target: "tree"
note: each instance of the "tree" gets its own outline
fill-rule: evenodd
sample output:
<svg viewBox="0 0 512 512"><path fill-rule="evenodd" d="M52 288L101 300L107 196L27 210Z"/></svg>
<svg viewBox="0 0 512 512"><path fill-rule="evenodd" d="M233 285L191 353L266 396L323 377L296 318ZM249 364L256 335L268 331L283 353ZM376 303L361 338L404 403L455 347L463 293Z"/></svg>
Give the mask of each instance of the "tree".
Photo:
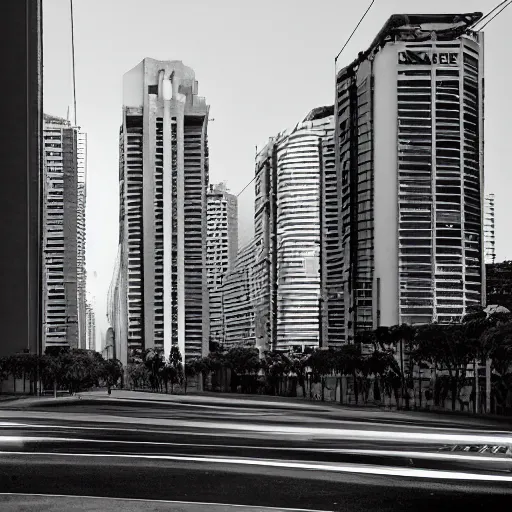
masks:
<svg viewBox="0 0 512 512"><path fill-rule="evenodd" d="M185 367L185 371L188 375L192 376L201 375L201 389L205 390L206 386L206 382L207 376L211 370L210 359L208 356L203 358L196 358L187 362Z"/></svg>
<svg viewBox="0 0 512 512"><path fill-rule="evenodd" d="M190 360L185 366L185 377L184 381L185 385L185 395L187 391L188 379L194 377L195 377L199 374L195 365L195 360Z"/></svg>
<svg viewBox="0 0 512 512"><path fill-rule="evenodd" d="M261 362L261 366L263 370L273 395L277 395L279 392L279 385L284 375L289 373L292 368L291 362L284 353L268 351L264 353L264 357Z"/></svg>
<svg viewBox="0 0 512 512"><path fill-rule="evenodd" d="M68 352L61 353L57 358L60 359L61 379L62 384L68 388L71 395L79 391L87 389L99 384L99 379L101 375L103 359L101 355L96 352L78 349L73 349Z"/></svg>
<svg viewBox="0 0 512 512"><path fill-rule="evenodd" d="M312 379L314 383L321 382L321 400L324 401L325 377L331 374L334 370L335 365L334 364L333 350L326 350L318 349L311 353L307 361L312 373Z"/></svg>
<svg viewBox="0 0 512 512"><path fill-rule="evenodd" d="M41 357L41 372L44 389L46 389L52 385L54 392L54 397L57 398L57 390L61 383L63 378L63 369L62 360L60 356L46 354Z"/></svg>
<svg viewBox="0 0 512 512"><path fill-rule="evenodd" d="M506 307L508 310L512 311L512 261L506 261L498 263L486 265L486 292L487 304L492 305L498 305Z"/></svg>
<svg viewBox="0 0 512 512"><path fill-rule="evenodd" d="M14 393L16 393L16 380L21 378L23 374L24 364L23 358L23 354L15 354L7 357L7 369L9 374L13 377L14 387Z"/></svg>
<svg viewBox="0 0 512 512"><path fill-rule="evenodd" d="M0 392L2 388L3 381L8 379L9 375L9 362L7 357L4 357L0 358Z"/></svg>
<svg viewBox="0 0 512 512"><path fill-rule="evenodd" d="M145 366L148 371L148 374L151 387L153 391L162 391L162 379L166 362L162 349L151 348L145 350L142 354L142 359Z"/></svg>
<svg viewBox="0 0 512 512"><path fill-rule="evenodd" d="M361 369L362 363L362 347L360 343L350 343L344 345L339 349L333 352L333 369L342 376L346 376L350 375L353 379L354 393L356 404L358 404L359 398L358 373ZM343 401L343 391L340 384L340 401Z"/></svg>
<svg viewBox="0 0 512 512"><path fill-rule="evenodd" d="M121 361L114 359L109 359L104 361L103 362L102 372L102 376L106 383L109 391L112 386L116 385L121 378L123 371L123 367Z"/></svg>
<svg viewBox="0 0 512 512"><path fill-rule="evenodd" d="M129 381L131 382L132 388L145 388L150 379L149 371L146 367L142 362L130 362L127 367L127 373Z"/></svg>
<svg viewBox="0 0 512 512"><path fill-rule="evenodd" d="M461 324L452 324L446 325L432 324L417 327L417 332L415 340L416 346L413 355L414 360L420 362L427 362L437 367L448 371L449 383L451 389L452 405L454 411L458 392L465 379L468 364L475 358L475 347L467 340L465 326Z"/></svg>
<svg viewBox="0 0 512 512"><path fill-rule="evenodd" d="M231 387L232 391L236 391L241 376L249 376L253 378L257 374L261 367L258 349L242 347L236 347L229 350L225 355L226 366L231 369Z"/></svg>
<svg viewBox="0 0 512 512"><path fill-rule="evenodd" d="M170 353L168 363L166 369L168 373L171 384L171 394L174 390L174 384L177 383L182 384L184 377L183 365L182 360L182 356L179 347L176 345L172 345Z"/></svg>
<svg viewBox="0 0 512 512"><path fill-rule="evenodd" d="M512 391L512 322L502 318L498 319L488 319L490 322L494 320L494 325L491 325L488 329L484 330L480 338L480 349L482 354L490 359L491 363L491 373L493 373L495 394L496 397L500 396L504 397L499 401L504 401L507 393Z"/></svg>
<svg viewBox="0 0 512 512"><path fill-rule="evenodd" d="M416 330L411 326L407 324L403 324L390 327L390 338L393 345L398 352L399 358L399 376L400 376L402 396L405 401L406 408L409 408L409 400L410 400L408 388L411 387L411 383L413 375L414 358L413 358ZM391 378L394 379L396 375L392 375Z"/></svg>
<svg viewBox="0 0 512 512"><path fill-rule="evenodd" d="M306 375L305 370L307 366L307 362L309 357L309 354L297 352L290 354L289 358L290 364L290 371L297 376L297 383L302 387L303 391L303 398L306 399Z"/></svg>

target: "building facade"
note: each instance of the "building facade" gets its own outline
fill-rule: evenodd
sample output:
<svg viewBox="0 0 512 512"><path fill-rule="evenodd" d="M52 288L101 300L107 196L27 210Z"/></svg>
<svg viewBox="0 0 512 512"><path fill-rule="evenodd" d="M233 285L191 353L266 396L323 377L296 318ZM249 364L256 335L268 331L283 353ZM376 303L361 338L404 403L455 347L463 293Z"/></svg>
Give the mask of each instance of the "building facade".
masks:
<svg viewBox="0 0 512 512"><path fill-rule="evenodd" d="M86 305L86 326L87 328L85 349L96 351L96 324L95 313L94 309L93 304L88 302Z"/></svg>
<svg viewBox="0 0 512 512"><path fill-rule="evenodd" d="M494 194L487 194L485 197L485 208L484 231L485 262L487 264L494 264L496 259L495 236L495 198Z"/></svg>
<svg viewBox="0 0 512 512"><path fill-rule="evenodd" d="M457 15L394 15L388 20L367 51L361 53L353 63L337 72L336 85L336 170L341 189L338 199L341 215L340 239L342 244L343 264L345 340L350 341L358 331L404 323L446 322L461 318L468 307L484 302L485 269L483 259L483 73L482 34L468 28L482 16L477 13Z"/></svg>
<svg viewBox="0 0 512 512"><path fill-rule="evenodd" d="M283 132L274 137L257 156L255 184L256 190L255 213L255 247L257 258L255 265L255 278L256 287L255 300L256 316L255 323L257 346L281 350L300 349L319 346L320 318L320 174L322 141L333 135L333 107L322 107L313 110L304 120L292 129Z"/></svg>
<svg viewBox="0 0 512 512"><path fill-rule="evenodd" d="M86 271L86 202L87 160L87 134L80 130L77 133L77 239L77 278L79 333L79 348L85 348L87 332L86 323L86 282L87 278Z"/></svg>
<svg viewBox="0 0 512 512"><path fill-rule="evenodd" d="M42 305L41 300L41 231L42 227L41 184L43 165L42 137L43 131L43 94L42 71L43 65L42 42L42 0L18 0L9 4L1 20L0 40L3 51L2 67L3 77L10 77L3 81L2 119L6 126L0 142L3 181L0 190L0 237L2 244L0 251L0 264L2 271L2 293L0 293L0 312L2 323L2 339L0 343L0 357L24 351L38 354L42 351L41 320Z"/></svg>
<svg viewBox="0 0 512 512"><path fill-rule="evenodd" d="M205 99L197 95L198 86L193 70L179 61L160 61L147 58L123 77L123 122L120 133L120 251L115 286L113 313L119 316L112 326L118 325L126 333L120 342L127 344L127 357L133 349L162 348L168 356L173 344L178 345L185 360L205 355L208 349L208 293L206 284L206 199L208 180L208 155L207 132L208 110Z"/></svg>
<svg viewBox="0 0 512 512"><path fill-rule="evenodd" d="M238 208L237 197L228 193L225 183L218 185L211 185L207 197L207 282L209 297L209 341L222 344L224 340L223 302L222 287L224 275L232 265L236 257L238 242Z"/></svg>
<svg viewBox="0 0 512 512"><path fill-rule="evenodd" d="M321 228L320 257L321 300L320 305L321 320L320 345L324 347L339 347L345 342L343 272L343 257L341 240L340 236L341 224L340 206L338 200L341 186L337 179L335 160L335 142L334 135L322 140L321 149L320 196L320 224Z"/></svg>
<svg viewBox="0 0 512 512"><path fill-rule="evenodd" d="M79 216L79 202L86 199L81 195L83 187L79 180L78 157L78 143L80 131L67 120L44 114L44 153L45 161L43 183L43 259L42 263L43 285L43 347L66 347L77 348L81 347L79 339L80 312L79 299L83 298L85 283L85 241L83 237L85 229L85 216L83 211Z"/></svg>
<svg viewBox="0 0 512 512"><path fill-rule="evenodd" d="M256 343L255 333L254 282L255 258L255 245L254 240L240 250L234 262L225 275L222 284L224 339L224 346L229 349L237 346L248 347L254 347Z"/></svg>
<svg viewBox="0 0 512 512"><path fill-rule="evenodd" d="M110 285L107 298L107 319L110 325L111 337L111 345L112 357L120 360L125 367L128 362L128 326L126 321L127 315L127 301L126 292L127 272L121 272L121 245L119 245L116 259L114 267L113 278Z"/></svg>

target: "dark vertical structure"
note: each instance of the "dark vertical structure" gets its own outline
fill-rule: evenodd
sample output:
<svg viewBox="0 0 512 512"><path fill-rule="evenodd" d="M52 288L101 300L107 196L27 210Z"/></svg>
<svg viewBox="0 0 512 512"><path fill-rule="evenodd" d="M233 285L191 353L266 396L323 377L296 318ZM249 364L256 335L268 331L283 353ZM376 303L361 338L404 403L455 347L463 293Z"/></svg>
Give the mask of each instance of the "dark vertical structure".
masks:
<svg viewBox="0 0 512 512"><path fill-rule="evenodd" d="M78 310L77 255L77 211L78 193L77 170L77 131L73 129L64 129L62 137L62 153L64 189L63 212L64 257L63 264L64 286L66 313L66 324L67 342L71 348L79 348Z"/></svg>
<svg viewBox="0 0 512 512"><path fill-rule="evenodd" d="M320 222L321 226L320 261L321 295L320 308L321 342L320 347L339 347L345 340L343 288L343 259L341 239L339 235L341 228L341 216L339 212L338 195L338 182L335 163L335 140L333 135L322 140L319 145L319 153L321 157L320 180Z"/></svg>
<svg viewBox="0 0 512 512"><path fill-rule="evenodd" d="M6 129L0 141L3 183L0 189L0 235L2 242L0 250L0 264L2 280L2 291L0 295L0 312L2 323L2 338L0 342L0 356L28 350L38 354L41 346L41 274L40 229L41 225L40 190L40 174L42 166L42 149L41 145L42 125L42 11L41 0L10 0L2 3L3 9L0 24L0 44L3 51L2 75L9 80L4 80L1 110Z"/></svg>

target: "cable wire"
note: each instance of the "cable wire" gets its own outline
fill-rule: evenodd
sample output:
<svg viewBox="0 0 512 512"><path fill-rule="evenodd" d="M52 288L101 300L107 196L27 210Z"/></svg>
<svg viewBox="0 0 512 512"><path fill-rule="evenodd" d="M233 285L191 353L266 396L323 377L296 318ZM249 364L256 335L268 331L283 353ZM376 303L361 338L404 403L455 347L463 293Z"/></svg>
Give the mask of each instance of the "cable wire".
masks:
<svg viewBox="0 0 512 512"><path fill-rule="evenodd" d="M338 58L346 47L362 22L368 13L375 2L375 0L372 0L370 4L360 19L356 26L347 40L338 54L335 59L335 63L336 62ZM256 175L237 195L236 197L239 197L254 181L256 177Z"/></svg>
<svg viewBox="0 0 512 512"><path fill-rule="evenodd" d="M74 34L74 25L73 4L73 0L70 0L71 22L71 32L72 54L72 64L73 86L73 90L74 112L74 125L77 126L77 122L76 99L76 86L75 63L75 57Z"/></svg>
<svg viewBox="0 0 512 512"><path fill-rule="evenodd" d="M477 30L479 31L483 30L486 26L502 12L503 12L504 9L512 4L512 2L509 3L505 5L493 16L481 27ZM505 0L504 4L505 2L508 0ZM501 4L499 5L504 5L502 4Z"/></svg>
<svg viewBox="0 0 512 512"><path fill-rule="evenodd" d="M370 4L363 15L359 21L351 34L338 54L335 59L335 63L336 62L338 58L350 41L352 37L372 7L375 1L376 0L372 0Z"/></svg>
<svg viewBox="0 0 512 512"><path fill-rule="evenodd" d="M472 30L476 30L473 28L487 19L490 15L494 13L497 9L508 1L510 0L504 0L501 2L490 11L477 21L470 27Z"/></svg>
<svg viewBox="0 0 512 512"><path fill-rule="evenodd" d="M238 197L248 188L246 187L248 187L253 183L256 178L256 176L254 176L250 182L235 196Z"/></svg>

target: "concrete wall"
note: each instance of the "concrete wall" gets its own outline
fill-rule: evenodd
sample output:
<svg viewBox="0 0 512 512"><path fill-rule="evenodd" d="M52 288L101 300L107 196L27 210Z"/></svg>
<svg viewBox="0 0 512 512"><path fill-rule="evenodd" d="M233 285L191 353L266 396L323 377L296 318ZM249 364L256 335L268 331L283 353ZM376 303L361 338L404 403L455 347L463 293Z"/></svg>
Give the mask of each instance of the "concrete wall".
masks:
<svg viewBox="0 0 512 512"><path fill-rule="evenodd" d="M397 151L397 51L394 45L389 44L378 53L374 61L374 192L374 249L375 253L374 290L374 316L376 320L377 304L380 309L380 325L388 326L399 324L398 257L398 184ZM375 296L380 287L380 297ZM380 286L376 286L379 279ZM378 327L374 322L374 328Z"/></svg>

